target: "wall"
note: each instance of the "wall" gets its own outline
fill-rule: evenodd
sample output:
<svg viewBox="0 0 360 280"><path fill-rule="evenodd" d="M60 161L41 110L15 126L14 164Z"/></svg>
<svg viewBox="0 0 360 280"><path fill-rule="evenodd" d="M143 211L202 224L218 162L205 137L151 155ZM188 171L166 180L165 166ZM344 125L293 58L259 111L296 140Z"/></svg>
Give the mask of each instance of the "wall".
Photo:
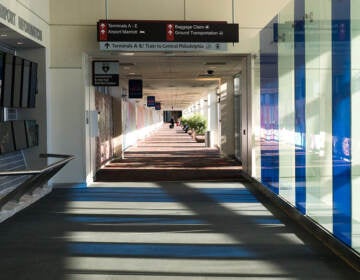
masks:
<svg viewBox="0 0 360 280"><path fill-rule="evenodd" d="M358 203L360 192L358 187L359 177L358 163L359 135L356 125L358 118L358 84L360 56L358 55L359 41L358 21L360 17L359 3L355 0L324 0L320 1L304 0L296 0L290 2L261 32L259 40L259 56L256 60L253 70L254 75L253 116L253 175L267 187L326 229L342 242L358 251L360 250L360 219Z"/></svg>
<svg viewBox="0 0 360 280"><path fill-rule="evenodd" d="M89 83L89 59L102 55L96 40L96 22L106 17L105 1L93 0L51 0L49 5L50 11L51 33L50 73L52 79L48 106L49 112L48 120L49 124L49 150L60 153L74 153L77 159L69 164L61 175L56 177L56 182L79 182L92 177L92 167L86 167L85 174L83 166L94 160L83 151L91 149L95 144L88 140L84 147L85 138L91 135L90 128L87 126L85 112L81 113L73 108L71 103L79 105L79 109L90 113L93 107L91 96L93 92ZM239 22L239 33L241 42L237 44L228 44L228 53L251 53L257 50L257 39L256 35L276 11L290 0L255 0L251 1L245 0L146 0L108 0L108 19L173 20L197 20ZM69 104L69 109L66 113L70 119L74 119L77 127L68 127L68 123L61 117L56 108L58 103L63 104ZM57 139L52 135L57 135L57 130L65 132L69 135L76 135L78 141L72 142L67 138ZM40 5L40 0L30 2ZM29 1L22 0L26 5ZM72 91L72 96L66 91Z"/></svg>
<svg viewBox="0 0 360 280"><path fill-rule="evenodd" d="M235 156L235 131L234 98L234 87L233 78L230 78L221 82L226 85L226 89L220 92L220 100L221 122L221 137L220 148L223 155L230 158Z"/></svg>

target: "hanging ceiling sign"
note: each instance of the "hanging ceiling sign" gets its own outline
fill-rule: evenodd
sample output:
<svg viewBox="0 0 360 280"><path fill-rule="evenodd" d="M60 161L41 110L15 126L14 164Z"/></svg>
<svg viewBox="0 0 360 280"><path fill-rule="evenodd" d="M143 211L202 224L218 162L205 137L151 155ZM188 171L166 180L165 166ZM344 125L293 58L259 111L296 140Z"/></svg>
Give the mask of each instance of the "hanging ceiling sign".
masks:
<svg viewBox="0 0 360 280"><path fill-rule="evenodd" d="M93 86L119 86L119 62L117 61L93 61Z"/></svg>
<svg viewBox="0 0 360 280"><path fill-rule="evenodd" d="M155 107L156 102L155 101L155 96L147 96L147 107Z"/></svg>
<svg viewBox="0 0 360 280"><path fill-rule="evenodd" d="M141 99L143 96L143 81L140 79L130 79L129 82L129 88L128 90L129 94L129 98Z"/></svg>
<svg viewBox="0 0 360 280"><path fill-rule="evenodd" d="M168 51L227 51L227 43L206 43L196 42L192 43L176 42L172 43L152 42L100 42L100 50L105 51L163 51L161 52Z"/></svg>
<svg viewBox="0 0 360 280"><path fill-rule="evenodd" d="M100 42L190 42L213 43L218 43L239 42L239 29L238 24L229 24L225 22L214 22L164 21L133 21L111 20L101 20L97 22L98 40Z"/></svg>

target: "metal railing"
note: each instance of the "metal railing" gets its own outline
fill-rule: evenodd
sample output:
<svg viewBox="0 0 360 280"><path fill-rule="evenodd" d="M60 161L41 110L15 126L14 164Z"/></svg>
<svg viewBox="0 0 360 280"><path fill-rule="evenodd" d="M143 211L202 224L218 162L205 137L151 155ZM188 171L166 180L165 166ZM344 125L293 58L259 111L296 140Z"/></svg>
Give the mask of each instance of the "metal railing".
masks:
<svg viewBox="0 0 360 280"><path fill-rule="evenodd" d="M39 157L42 158L60 158L61 160L55 162L47 166L42 169L32 170L22 170L4 171L0 171L0 176L14 176L31 175L26 180L17 187L11 191L0 198L0 209L7 203L10 201L14 201L18 202L24 194L32 194L35 189L42 186L61 169L70 161L76 158L72 155L50 154L40 154Z"/></svg>

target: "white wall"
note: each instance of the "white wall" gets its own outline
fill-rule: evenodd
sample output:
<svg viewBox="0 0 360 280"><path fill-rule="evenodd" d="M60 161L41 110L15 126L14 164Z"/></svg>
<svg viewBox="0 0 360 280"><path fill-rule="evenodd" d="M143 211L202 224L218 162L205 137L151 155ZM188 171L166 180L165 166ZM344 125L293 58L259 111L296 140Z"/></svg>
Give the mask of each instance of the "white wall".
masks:
<svg viewBox="0 0 360 280"><path fill-rule="evenodd" d="M48 120L49 124L49 146L48 151L51 153L68 154L75 155L76 159L71 162L54 178L54 182L60 181L65 183L80 182L85 182L85 156L84 152L85 138L85 101L82 69L62 68L50 70L52 76L51 103L51 118Z"/></svg>

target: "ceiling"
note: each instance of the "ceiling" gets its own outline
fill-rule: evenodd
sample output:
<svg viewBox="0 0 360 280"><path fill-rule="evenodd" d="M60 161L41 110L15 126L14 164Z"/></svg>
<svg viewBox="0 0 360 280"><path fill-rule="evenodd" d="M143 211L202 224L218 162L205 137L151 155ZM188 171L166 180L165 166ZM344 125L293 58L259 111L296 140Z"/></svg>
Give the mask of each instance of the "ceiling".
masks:
<svg viewBox="0 0 360 280"><path fill-rule="evenodd" d="M183 53L118 53L120 68L120 78L125 85L129 79L139 78L143 80L143 93L145 97L149 95L155 96L157 102L161 102L162 108L167 109L181 110L186 108L203 97L207 98L208 91L213 91L220 85L221 80L232 77L241 71L241 61L244 56L236 55L207 54Z"/></svg>
<svg viewBox="0 0 360 280"><path fill-rule="evenodd" d="M106 53L98 51L92 54L94 59L117 59L120 64L120 78L124 87L125 87L129 78L142 78L144 85L144 96L154 95L157 101L162 103L162 108L169 109L184 109L200 99L206 96L208 91L214 91L222 79L231 77L240 72L242 56L223 53L211 54L207 53L163 52L148 53L144 52L130 53ZM250 49L250 41L261 29L289 0L237 0L235 4L235 22L239 24L239 35L241 39L241 45L246 50ZM0 24L0 45L10 50L41 47L34 42ZM227 9L219 13L217 9L209 9L216 13L210 15L193 10L190 6L186 12L187 20L205 20L209 18L229 21L231 17L231 7L224 2ZM213 70L212 74L208 75L208 70ZM205 0L200 3L213 3ZM204 18L198 17L202 14Z"/></svg>

